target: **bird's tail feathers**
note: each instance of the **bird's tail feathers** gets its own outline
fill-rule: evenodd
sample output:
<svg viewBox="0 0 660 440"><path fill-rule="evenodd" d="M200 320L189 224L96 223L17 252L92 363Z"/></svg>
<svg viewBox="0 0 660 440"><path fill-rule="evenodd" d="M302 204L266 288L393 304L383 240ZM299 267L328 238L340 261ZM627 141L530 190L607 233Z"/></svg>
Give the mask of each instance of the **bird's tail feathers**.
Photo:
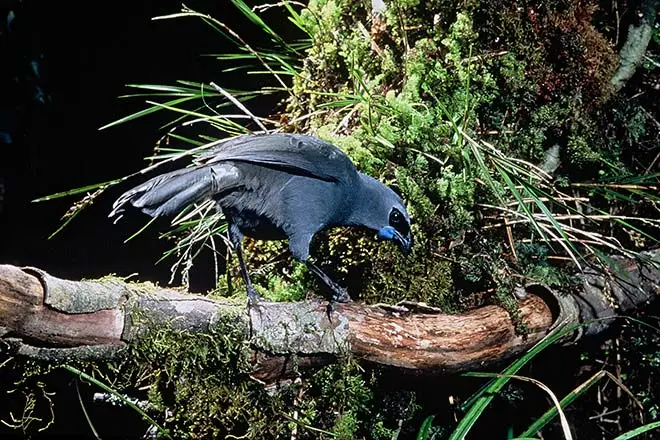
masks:
<svg viewBox="0 0 660 440"><path fill-rule="evenodd" d="M164 215L170 215L177 214L190 204L203 200L231 186L235 180L237 169L223 165L215 165L181 169L157 176L123 194L113 205L113 209L109 216L110 217L120 214L124 211L127 203L154 217Z"/></svg>

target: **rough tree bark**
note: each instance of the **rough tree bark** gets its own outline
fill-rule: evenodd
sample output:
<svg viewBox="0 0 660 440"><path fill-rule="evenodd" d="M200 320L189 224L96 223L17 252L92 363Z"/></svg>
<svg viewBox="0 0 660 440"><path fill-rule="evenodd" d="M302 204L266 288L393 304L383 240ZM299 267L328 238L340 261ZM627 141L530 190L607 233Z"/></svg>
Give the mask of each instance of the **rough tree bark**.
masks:
<svg viewBox="0 0 660 440"><path fill-rule="evenodd" d="M525 336L517 334L510 316L502 307L490 305L459 315L444 314L423 305L367 306L354 303L338 304L329 320L325 302L261 303L247 312L243 304L237 304L146 284L128 283L115 279L88 281L72 281L56 278L38 269L0 265L0 337L15 355L32 357L52 362L61 362L73 357L100 360L113 357L125 346L149 333L149 323L167 323L171 328L193 332L209 332L220 322L237 326L251 342L254 378L271 381L286 377L294 364L297 369L330 363L347 350L359 359L422 373L442 373L478 369L513 356L529 348L559 324L585 323L580 330L564 339L567 344L604 330L612 321L607 319L588 322L594 318L608 318L644 305L659 294L660 269L649 265L640 266L635 260L615 257L622 271L605 274L594 272L584 273L582 291L569 295L562 295L542 285L529 285L516 294L525 297L520 301L519 320L529 330ZM660 261L660 250L647 253L654 261Z"/></svg>

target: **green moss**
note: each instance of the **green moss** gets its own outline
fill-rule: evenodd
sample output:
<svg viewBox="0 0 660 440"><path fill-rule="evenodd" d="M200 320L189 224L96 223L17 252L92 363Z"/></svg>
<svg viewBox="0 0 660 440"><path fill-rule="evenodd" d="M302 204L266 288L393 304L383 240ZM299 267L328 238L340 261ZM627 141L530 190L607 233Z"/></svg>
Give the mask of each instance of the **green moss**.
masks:
<svg viewBox="0 0 660 440"><path fill-rule="evenodd" d="M480 165L458 131L458 126L469 135L488 130L494 134L486 139L505 154L540 164L549 148L559 145L559 178L567 182L577 177L598 178L625 174L620 148L616 145L621 136L604 137L601 121L613 118L597 107L609 98L608 80L616 61L610 44L591 25L592 8L568 1L552 1L540 9L504 1L463 3L458 9L449 1L399 1L388 4L383 23L373 22L374 28L367 30L369 6L358 1L312 1L309 7L318 21L310 35L312 44L301 75L293 84L304 84L288 102L291 119L314 114L295 130L312 132L338 145L352 157L360 169L399 188L414 220L415 254L404 261L389 247L372 243L362 234L344 234L341 239L326 237L327 245L318 249L324 268L348 284L354 297L373 302L406 298L428 301L456 311L466 302L460 297L498 284L485 272L472 280L461 280L459 276L473 276L461 266L470 259L468 250L482 249L496 265L490 270L506 270L513 263L497 256L498 243L507 239L500 233L487 237L476 232L483 222L479 215L479 204L496 204L510 196L508 189ZM638 111L627 134L632 143L645 137L648 124ZM332 53L324 48L337 34L342 36ZM442 254L456 243L466 242L451 255ZM414 281L419 275L430 281L425 284ZM479 240L493 241L484 247ZM493 186L482 183L494 179Z"/></svg>
<svg viewBox="0 0 660 440"><path fill-rule="evenodd" d="M383 411L383 396L374 393L371 388L378 388L379 371L365 372L352 358L341 359L336 364L321 368L308 377L267 387L262 383L250 378L250 354L244 333L234 324L236 317L226 316L208 333L190 333L173 329L168 322L149 322L145 316L135 316L149 331L127 349L125 356L108 363L75 363L77 367L107 384L117 392L148 402L147 412L176 439L224 438L228 436L261 439L290 438L296 430L300 439L320 438L319 431L328 431L338 438L353 439L368 438L381 439L390 438L399 420L411 420L415 406L388 404L389 411ZM52 406L51 393L47 392L43 380L62 370L56 365L39 362L13 360L2 364L4 377L8 379L16 375L21 379L3 383L2 390L24 394L26 400L3 407L24 416L7 421L27 435L50 424L53 416L64 409Z"/></svg>
<svg viewBox="0 0 660 440"><path fill-rule="evenodd" d="M588 140L580 136L572 136L568 139L567 148L567 152L572 163L582 168L595 167L600 167L600 163L601 157L599 153L593 149Z"/></svg>
<svg viewBox="0 0 660 440"><path fill-rule="evenodd" d="M322 426L331 426L331 432L341 439L375 439L390 438L399 421L405 422L413 417L417 408L414 404L414 395L405 394L385 396L378 394L380 375L379 371L366 372L350 359L345 359L338 364L326 367L314 374L309 380L308 399L316 404L316 423Z"/></svg>
<svg viewBox="0 0 660 440"><path fill-rule="evenodd" d="M337 419L333 427L332 431L336 436L337 439L344 440L350 440L355 438L359 427L360 422L356 416L352 411L348 410L340 415Z"/></svg>
<svg viewBox="0 0 660 440"><path fill-rule="evenodd" d="M307 275L308 268L303 264L292 260L292 269L289 275L285 277L274 274L270 275L267 279L268 283L268 287L259 291L265 298L271 301L299 301L304 299L306 295Z"/></svg>
<svg viewBox="0 0 660 440"><path fill-rule="evenodd" d="M383 165L383 160L377 156L367 147L366 143L363 139L365 135L363 130L359 128L354 131L350 136L337 134L334 132L334 128L330 123L318 128L317 133L318 137L334 144L339 147L350 156L358 168L363 172L370 174L376 173Z"/></svg>
<svg viewBox="0 0 660 440"><path fill-rule="evenodd" d="M560 288L563 286L568 286L571 282L568 276L557 267L550 264L548 257L549 248L545 244L529 244L521 243L516 246L520 269L529 281L544 284L554 288Z"/></svg>
<svg viewBox="0 0 660 440"><path fill-rule="evenodd" d="M120 390L124 388L143 388L150 403L158 412L171 411L172 416L164 421L164 426L170 430L174 438L210 438L223 437L230 433L243 433L259 437L271 437L283 428L267 423L265 417L271 417L280 402L276 399L270 399L260 385L247 379L250 369L249 350L243 329L235 324L238 317L226 316L216 323L209 333L191 333L173 329L168 322L152 322L142 316L133 316L134 320L150 330L135 343L131 344L130 352L125 359L112 365L115 387ZM249 402L260 402L262 408L257 412Z"/></svg>

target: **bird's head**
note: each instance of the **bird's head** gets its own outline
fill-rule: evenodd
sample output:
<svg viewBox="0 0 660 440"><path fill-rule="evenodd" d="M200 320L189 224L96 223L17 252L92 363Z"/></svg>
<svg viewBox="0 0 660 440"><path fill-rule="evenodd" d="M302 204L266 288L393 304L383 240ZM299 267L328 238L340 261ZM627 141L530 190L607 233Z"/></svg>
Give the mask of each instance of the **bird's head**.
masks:
<svg viewBox="0 0 660 440"><path fill-rule="evenodd" d="M365 190L362 195L359 205L359 224L366 226L376 231L378 239L394 241L405 256L410 253L413 241L410 227L411 221L401 197L391 189L377 180L361 173Z"/></svg>
<svg viewBox="0 0 660 440"><path fill-rule="evenodd" d="M412 245L412 235L410 231L410 219L404 207L402 206L393 206L391 209L387 225L382 227L378 231L378 238L386 240L391 240L395 241L400 250L404 255L408 255L410 253Z"/></svg>

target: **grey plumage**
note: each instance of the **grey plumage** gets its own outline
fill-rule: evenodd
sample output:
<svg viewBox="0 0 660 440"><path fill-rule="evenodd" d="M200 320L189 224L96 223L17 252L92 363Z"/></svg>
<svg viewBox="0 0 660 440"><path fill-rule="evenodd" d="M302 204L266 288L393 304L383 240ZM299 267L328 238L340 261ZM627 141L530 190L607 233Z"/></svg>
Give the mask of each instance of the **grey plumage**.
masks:
<svg viewBox="0 0 660 440"><path fill-rule="evenodd" d="M349 300L347 292L336 284L309 260L309 246L313 236L318 232L329 227L342 225L366 227L378 232L380 238L395 241L403 252L409 252L412 241L410 233L410 220L402 200L397 194L377 180L357 171L349 158L334 145L310 136L288 134L245 135L228 141L200 156L196 166L160 175L126 192L114 204L110 217L120 214L128 203L152 216L171 215L176 214L192 203L212 198L228 220L230 239L236 250L250 298L256 298L256 293L252 286L243 260L241 246L243 235L265 240L289 239L289 247L294 258L305 263L332 290L334 300Z"/></svg>

